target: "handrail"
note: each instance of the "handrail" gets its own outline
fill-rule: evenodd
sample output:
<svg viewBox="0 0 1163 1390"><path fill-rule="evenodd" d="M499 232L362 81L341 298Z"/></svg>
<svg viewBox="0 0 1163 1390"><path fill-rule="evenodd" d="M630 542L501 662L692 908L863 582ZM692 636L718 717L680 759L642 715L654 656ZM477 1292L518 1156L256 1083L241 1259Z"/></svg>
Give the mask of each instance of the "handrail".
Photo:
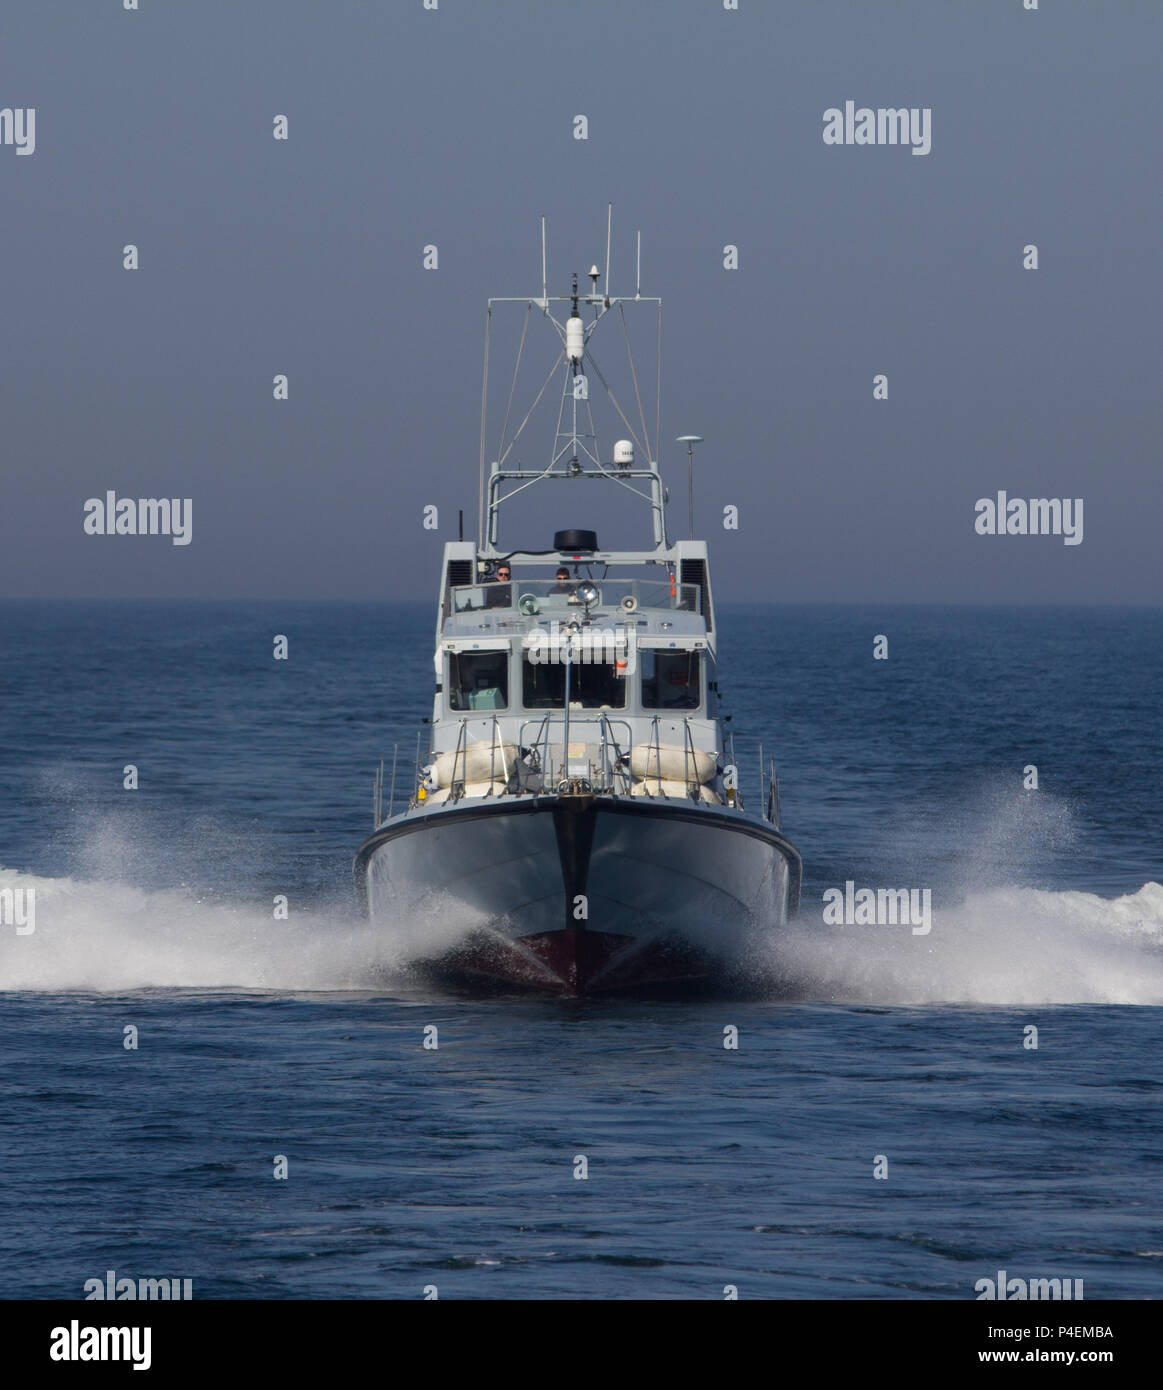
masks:
<svg viewBox="0 0 1163 1390"><path fill-rule="evenodd" d="M769 758L769 772L767 810L767 817L777 829L780 827L781 817L779 779L775 769L774 758Z"/></svg>
<svg viewBox="0 0 1163 1390"><path fill-rule="evenodd" d="M534 758L544 791L563 780L569 770L571 739L580 728L588 745L597 744L596 756L589 760L589 776L602 788L617 796L629 793L636 781L632 766L634 750L644 744L635 738L635 727L629 718L613 716L606 710L562 710L523 718L516 730L517 748ZM517 772L517 762L509 763L499 717L494 712L485 721L490 745L489 788L501 781L507 792ZM452 755L452 767L448 782L448 800L453 803L463 798L468 779L467 764L470 718L460 719L455 746L440 756ZM698 757L710 751L696 746L691 716L682 716L683 783L688 797L702 801ZM658 796L663 794L661 713L650 717L642 781L658 783ZM778 821L778 790L768 785L767 819ZM377 778L376 796L377 818L382 814L382 767ZM736 804L742 809L742 791L736 786ZM555 765L554 747L560 747L560 766ZM560 734L560 745L553 743L554 733ZM418 799L414 796L409 805L415 807Z"/></svg>
<svg viewBox="0 0 1163 1390"><path fill-rule="evenodd" d="M700 587L696 584L677 582L672 586L667 579L649 579L605 576L595 581L601 595L594 611L609 610L616 615L626 596L632 596L638 601L638 611L652 610L688 612L702 615ZM559 581L542 577L520 576L515 573L511 581L477 580L449 587L451 610L445 617L461 613L478 613L488 606L483 602L489 590L510 586L515 596L529 594L538 599L542 616L567 618L575 616L580 606L572 592L562 592ZM532 555L523 560L519 552L513 564L546 565L549 557ZM499 615L505 608L518 606L514 603L491 610ZM586 566L605 565L607 561L589 561ZM474 595L480 596L480 603L472 601ZM552 558L560 558L559 552L552 552Z"/></svg>
<svg viewBox="0 0 1163 1390"><path fill-rule="evenodd" d="M601 756L604 773L608 765L610 769L611 790L614 790L613 783L616 776L620 774L625 781L627 775L622 766L624 762L628 763L632 750L633 728L628 720L618 720L627 728L627 751L624 755L614 735L612 727L613 723L605 712L600 712L600 721L602 732ZM613 762L609 762L609 745L612 745L615 755Z"/></svg>
<svg viewBox="0 0 1163 1390"><path fill-rule="evenodd" d="M660 719L659 715L654 715L651 722L651 738L648 742L643 782L649 778L650 759L650 753L653 748L656 773L660 792L662 779L661 766Z"/></svg>
<svg viewBox="0 0 1163 1390"><path fill-rule="evenodd" d="M526 747L525 730L530 723L537 723L540 727L540 731L528 746L536 754L541 775L544 784L548 759L548 726L550 715L547 713L539 719L525 719L519 726L517 740L519 747ZM541 752L544 743L544 754Z"/></svg>
<svg viewBox="0 0 1163 1390"><path fill-rule="evenodd" d="M684 768L685 780L689 795L692 784L702 786L697 776L697 764L695 756L696 752L691 731L689 716L685 716L683 721L684 725ZM694 779L690 774L696 772ZM700 791L698 799L702 799Z"/></svg>
<svg viewBox="0 0 1163 1390"><path fill-rule="evenodd" d="M633 727L627 719L612 719L604 710L583 714L572 711L568 725L564 717L555 721L551 711L538 718L523 720L518 731L518 743L536 754L544 788L556 781L552 755L551 730L561 730L562 763L559 780L563 777L569 761L569 746L567 730L576 730L580 726L598 731L598 770L601 778L614 792L619 774L625 781L626 775L619 765L629 756L633 746ZM622 725L626 732L623 746L614 733L614 724ZM532 739L528 739L526 731L535 723L536 731Z"/></svg>
<svg viewBox="0 0 1163 1390"><path fill-rule="evenodd" d="M453 803L461 798L456 791L459 785L463 796L463 790L467 777L467 736L468 722L465 718L460 721L456 745L453 751L453 764L449 782L449 791L448 800ZM464 775L458 782L456 775L458 761L461 757L463 749Z"/></svg>
<svg viewBox="0 0 1163 1390"><path fill-rule="evenodd" d="M499 732L497 718L495 712L491 720L490 743L490 794L496 779L496 758L499 747L501 753L505 784L508 784L511 774L504 757L503 744L499 744Z"/></svg>

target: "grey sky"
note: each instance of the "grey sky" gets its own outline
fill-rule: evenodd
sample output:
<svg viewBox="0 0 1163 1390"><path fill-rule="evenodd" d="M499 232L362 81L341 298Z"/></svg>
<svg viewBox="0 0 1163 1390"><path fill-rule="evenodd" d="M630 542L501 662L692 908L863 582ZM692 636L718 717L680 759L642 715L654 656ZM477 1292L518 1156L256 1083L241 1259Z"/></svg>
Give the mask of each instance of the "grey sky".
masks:
<svg viewBox="0 0 1163 1390"><path fill-rule="evenodd" d="M454 537L458 506L475 527L484 302L489 295L537 293L539 214L549 217L551 293L604 257L605 202L614 201L614 292L632 291L634 228L643 228L643 292L663 296L663 465L672 493L672 530L686 534L685 459L672 436L699 432L698 516L722 599L1157 603L1163 590L1159 472L1160 98L1163 9L1155 0L1054 0L1029 13L1019 0L743 0L732 14L717 0L441 0L435 13L416 0L178 0L125 13L117 0L6 6L0 31L0 107L36 107L36 153L0 146L2 291L0 594L12 596L276 596L435 599L440 542ZM112 487L119 495L192 497L194 542L85 536L82 504ZM932 152L823 144L823 112L848 100L872 107L932 107ZM976 536L973 503L996 494L1085 498L1085 538ZM514 409L523 411L552 359L542 338ZM498 352L490 370L502 407L512 365ZM563 483L558 525L587 524ZM595 340L603 366L625 352L618 336ZM141 270L121 269L124 244L140 246ZM440 531L420 528L426 503L440 507ZM519 540L548 546L549 517ZM739 532L721 529L726 503L740 507ZM439 270L421 269L424 244L439 245ZM1038 244L1040 269L1021 269L1024 244ZM545 431L526 440L530 461L550 447ZM289 375L290 400L272 400L272 378ZM889 401L872 400L875 374L888 375ZM725 244L739 246L740 269L721 268ZM289 141L271 139L278 113L289 116ZM573 140L575 114L589 117L589 141Z"/></svg>

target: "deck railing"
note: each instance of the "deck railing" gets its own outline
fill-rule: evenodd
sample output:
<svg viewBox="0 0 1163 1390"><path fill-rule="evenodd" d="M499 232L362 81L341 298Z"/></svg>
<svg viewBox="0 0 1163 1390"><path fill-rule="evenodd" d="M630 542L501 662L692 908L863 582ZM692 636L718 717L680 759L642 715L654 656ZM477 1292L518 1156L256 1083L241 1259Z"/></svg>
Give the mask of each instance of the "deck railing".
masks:
<svg viewBox="0 0 1163 1390"><path fill-rule="evenodd" d="M496 714L487 720L461 719L452 755L447 802L459 801L465 794L470 743L469 724L486 726L490 747L489 785L522 794L558 791L568 784L603 794L628 795L637 781L662 783L662 747L673 748L662 740L661 716L653 715L646 738L636 743L645 747L644 779L635 778L630 766L636 744L632 722L624 718L613 718L604 711L561 711L525 719L519 726L516 741L524 756L510 763L505 756L501 727ZM778 829L781 822L781 786L773 758L765 758L760 745L760 815ZM701 784L697 774L697 753L710 751L696 748L690 717L682 718L684 784L693 797ZM373 782L373 810L376 825L383 824L385 767L382 759ZM418 794L421 764L436 755L434 749L422 760L418 743L415 774L407 808L414 809L424 800ZM397 745L394 750L387 814L393 816L399 758ZM727 795L727 805L743 811L745 802L742 786L737 785L734 796ZM733 732L724 751L729 767L736 767ZM571 758L569 748L582 743L585 752Z"/></svg>
<svg viewBox="0 0 1163 1390"><path fill-rule="evenodd" d="M628 792L633 780L629 765L633 744L633 727L626 719L612 719L604 712L588 716L570 711L567 719L564 713L556 719L551 711L537 719L526 719L520 726L518 741L532 756L540 790L553 790L572 780L580 780L596 791L620 793ZM596 749L596 757L571 758L569 750L576 742ZM615 725L624 730L624 738L615 733ZM584 760L585 771L575 771ZM593 739L585 736L590 733L597 734ZM534 730L531 738L526 732Z"/></svg>

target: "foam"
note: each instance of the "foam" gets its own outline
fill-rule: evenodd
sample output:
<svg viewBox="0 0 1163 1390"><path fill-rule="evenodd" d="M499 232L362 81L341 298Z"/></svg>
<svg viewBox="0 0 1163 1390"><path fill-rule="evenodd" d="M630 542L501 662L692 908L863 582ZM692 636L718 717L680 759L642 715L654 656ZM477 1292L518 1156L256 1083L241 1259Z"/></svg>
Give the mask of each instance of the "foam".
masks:
<svg viewBox="0 0 1163 1390"><path fill-rule="evenodd" d="M0 869L0 885L36 890L36 929L32 935L18 937L12 927L0 927L0 989L40 991L130 991L155 987L277 990L369 988L391 963L386 943L363 920L299 909L292 903L288 921L274 919L274 907L210 903L179 889L143 890L126 883L41 877Z"/></svg>
<svg viewBox="0 0 1163 1390"><path fill-rule="evenodd" d="M829 926L806 917L774 931L752 968L793 997L890 1004L959 1003L1014 1005L1093 1002L1127 1004L1163 1004L1163 886L1151 881L1135 892L1109 900L1086 892L1007 887L971 892L954 907L934 905L932 932L922 938L899 926ZM399 923L373 924L346 912L292 908L288 921L274 920L272 908L209 902L181 889L143 890L127 883L43 877L0 868L0 888L36 889L36 931L19 937L12 926L0 926L0 989L52 992L235 988L262 991L371 989L383 984L432 942L434 928L446 946L456 936L455 903L436 902ZM468 914L458 930L476 925Z"/></svg>
<svg viewBox="0 0 1163 1390"><path fill-rule="evenodd" d="M934 900L932 930L927 936L913 936L908 926L828 926L805 915L781 932L753 965L794 996L889 1004L958 1003L1021 1005L1089 1002L1154 1005L1163 1003L1163 885L1150 881L1134 893L1111 899L1080 891L1048 891L1011 885L970 892L956 905L944 907Z"/></svg>

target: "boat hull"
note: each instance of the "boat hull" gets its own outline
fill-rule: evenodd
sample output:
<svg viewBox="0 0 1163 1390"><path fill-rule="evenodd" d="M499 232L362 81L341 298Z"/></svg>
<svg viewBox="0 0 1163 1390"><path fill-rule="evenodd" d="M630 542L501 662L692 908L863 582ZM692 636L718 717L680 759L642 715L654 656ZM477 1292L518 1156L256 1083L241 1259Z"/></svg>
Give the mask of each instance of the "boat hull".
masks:
<svg viewBox="0 0 1163 1390"><path fill-rule="evenodd" d="M469 802L399 815L371 835L356 854L356 880L373 922L381 922L411 967L454 983L582 995L684 987L725 979L745 966L750 948L797 909L801 869L799 853L775 828L732 809L673 799L627 799L586 794Z"/></svg>

